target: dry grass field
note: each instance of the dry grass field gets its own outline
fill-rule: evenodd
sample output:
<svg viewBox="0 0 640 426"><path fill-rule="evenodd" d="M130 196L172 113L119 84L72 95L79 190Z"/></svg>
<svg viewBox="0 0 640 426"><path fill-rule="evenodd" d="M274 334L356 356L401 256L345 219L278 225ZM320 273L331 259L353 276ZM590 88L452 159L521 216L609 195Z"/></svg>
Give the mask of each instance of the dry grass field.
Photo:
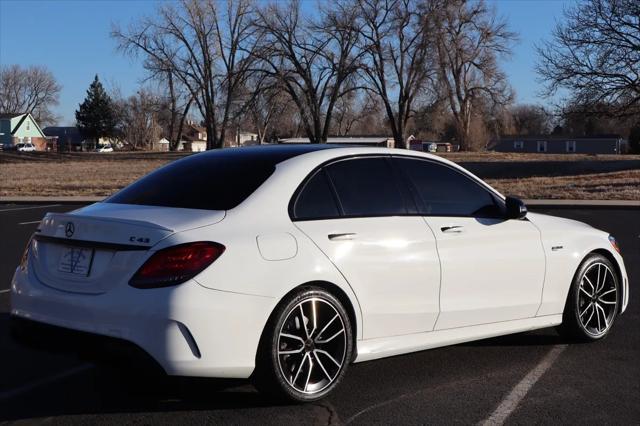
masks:
<svg viewBox="0 0 640 426"><path fill-rule="evenodd" d="M640 200L640 156L587 155L508 154L504 153L449 153L442 156L468 168L503 193L530 199L547 199ZM0 152L0 196L107 196L136 179L165 164L185 155L174 153L112 153L106 154L86 153L57 154Z"/></svg>

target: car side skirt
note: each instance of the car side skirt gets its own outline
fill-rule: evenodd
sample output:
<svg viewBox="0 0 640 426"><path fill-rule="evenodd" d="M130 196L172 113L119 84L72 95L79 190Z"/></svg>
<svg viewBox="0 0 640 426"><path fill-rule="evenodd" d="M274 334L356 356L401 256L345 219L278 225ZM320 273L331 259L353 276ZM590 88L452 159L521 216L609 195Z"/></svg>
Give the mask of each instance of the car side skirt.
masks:
<svg viewBox="0 0 640 426"><path fill-rule="evenodd" d="M355 362L361 362L423 350L457 344L477 340L533 330L555 326L562 323L562 314L530 318L471 326L382 338L362 340L357 342L358 355Z"/></svg>

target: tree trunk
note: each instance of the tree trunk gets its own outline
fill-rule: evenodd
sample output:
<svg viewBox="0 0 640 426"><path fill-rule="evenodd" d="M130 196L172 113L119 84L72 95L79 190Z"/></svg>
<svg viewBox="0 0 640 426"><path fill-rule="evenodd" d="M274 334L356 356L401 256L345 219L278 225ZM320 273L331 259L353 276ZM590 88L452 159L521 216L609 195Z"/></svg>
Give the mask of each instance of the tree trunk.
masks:
<svg viewBox="0 0 640 426"><path fill-rule="evenodd" d="M177 150L180 144L182 137L183 130L185 121L192 102L194 97L190 97L184 109L182 116L181 116L175 141L170 141L170 150L173 151Z"/></svg>

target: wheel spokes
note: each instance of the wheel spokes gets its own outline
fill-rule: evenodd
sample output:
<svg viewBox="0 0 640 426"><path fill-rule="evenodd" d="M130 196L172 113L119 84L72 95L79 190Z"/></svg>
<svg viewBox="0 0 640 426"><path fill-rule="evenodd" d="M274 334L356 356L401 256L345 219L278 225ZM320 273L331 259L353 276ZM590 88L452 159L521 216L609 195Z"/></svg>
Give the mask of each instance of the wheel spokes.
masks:
<svg viewBox="0 0 640 426"><path fill-rule="evenodd" d="M298 391L306 393L318 393L334 382L342 368L346 353L346 330L342 318L334 306L326 300L314 297L301 302L291 309L281 327L278 342L278 360L281 372L285 375L288 383ZM326 339L322 339L323 333L332 335ZM320 360L322 356L329 358L330 362ZM315 345L323 345L321 350Z"/></svg>
<svg viewBox="0 0 640 426"><path fill-rule="evenodd" d="M302 304L299 305L299 306L301 318L301 327L304 329L307 340L310 337L306 322L307 319L304 313L302 306Z"/></svg>
<svg viewBox="0 0 640 426"><path fill-rule="evenodd" d="M305 383L304 390L306 392L308 388L314 364L313 363L311 355L308 356L309 368L306 381Z"/></svg>
<svg viewBox="0 0 640 426"><path fill-rule="evenodd" d="M330 380L332 380L332 378L330 374L329 374L324 366L321 361L316 352L318 351L314 351L314 353L316 360L327 378Z"/></svg>
<svg viewBox="0 0 640 426"><path fill-rule="evenodd" d="M597 303L595 305L597 311L602 313L602 316L604 324L604 328L600 328L600 321L598 321L598 322L599 328L598 326L599 331L602 331L608 328L608 322L606 313L604 309Z"/></svg>
<svg viewBox="0 0 640 426"><path fill-rule="evenodd" d="M578 315L581 323L587 333L598 336L606 332L610 326L617 310L618 299L617 294L617 285L615 276L611 270L606 264L598 262L591 264L583 274L580 282L578 300Z"/></svg>
<svg viewBox="0 0 640 426"><path fill-rule="evenodd" d="M301 361L295 376L291 382L291 385L295 387L295 384L298 378L304 364L308 356L308 354L305 354L303 357L302 361Z"/></svg>
<svg viewBox="0 0 640 426"><path fill-rule="evenodd" d="M586 273L585 273L583 277L582 283L584 284L585 279L586 281L589 285L591 288L592 293L596 291L596 289L592 282L591 281L588 277Z"/></svg>
<svg viewBox="0 0 640 426"><path fill-rule="evenodd" d="M337 367L341 367L343 365L337 361L333 356L326 351L318 349L315 350L316 353L320 353L328 357Z"/></svg>
<svg viewBox="0 0 640 426"><path fill-rule="evenodd" d="M593 304L590 304L589 307L591 307L591 313L586 321L586 322L583 323L585 327L587 327L593 317L595 310L595 308L593 308Z"/></svg>
<svg viewBox="0 0 640 426"><path fill-rule="evenodd" d="M339 316L337 313L323 328L317 335L316 338L316 342L328 327L332 324L335 319L339 317Z"/></svg>
<svg viewBox="0 0 640 426"><path fill-rule="evenodd" d="M585 308L583 312L579 314L580 318L582 318L587 311L592 307L593 303L589 303L589 305Z"/></svg>
<svg viewBox="0 0 640 426"><path fill-rule="evenodd" d="M603 304L613 305L617 304L617 296L616 292L617 292L616 288L613 288L600 294L598 297L598 302L602 303ZM609 300L605 300L604 297L612 293L615 297L614 301Z"/></svg>
<svg viewBox="0 0 640 426"><path fill-rule="evenodd" d="M580 286L580 291L582 291L587 297L592 298L593 296L593 294L586 291L586 289L582 286Z"/></svg>
<svg viewBox="0 0 640 426"><path fill-rule="evenodd" d="M343 333L344 333L344 329L340 329L339 331L327 339L316 339L316 343L323 344L323 343L327 343L331 341L338 336Z"/></svg>

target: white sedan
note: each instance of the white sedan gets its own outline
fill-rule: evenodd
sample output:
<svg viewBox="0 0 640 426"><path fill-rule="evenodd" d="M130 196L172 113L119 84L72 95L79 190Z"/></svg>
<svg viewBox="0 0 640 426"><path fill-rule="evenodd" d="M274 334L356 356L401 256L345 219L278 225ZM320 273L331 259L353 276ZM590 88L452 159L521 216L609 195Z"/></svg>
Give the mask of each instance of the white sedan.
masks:
<svg viewBox="0 0 640 426"><path fill-rule="evenodd" d="M133 344L152 357L169 375L242 378L252 377L258 388L296 401L311 401L326 396L340 382L349 364L478 339L555 326L569 338L589 341L604 338L628 302L628 277L614 237L580 222L527 212L522 201L502 195L458 165L429 154L402 150L322 145L278 146L211 151L178 160L140 179L104 201L67 214L47 213L32 239L12 280L11 310L14 335L25 342L42 328L75 333Z"/></svg>
<svg viewBox="0 0 640 426"><path fill-rule="evenodd" d="M34 144L30 143L18 143L16 146L16 150L19 152L34 152L37 150Z"/></svg>

